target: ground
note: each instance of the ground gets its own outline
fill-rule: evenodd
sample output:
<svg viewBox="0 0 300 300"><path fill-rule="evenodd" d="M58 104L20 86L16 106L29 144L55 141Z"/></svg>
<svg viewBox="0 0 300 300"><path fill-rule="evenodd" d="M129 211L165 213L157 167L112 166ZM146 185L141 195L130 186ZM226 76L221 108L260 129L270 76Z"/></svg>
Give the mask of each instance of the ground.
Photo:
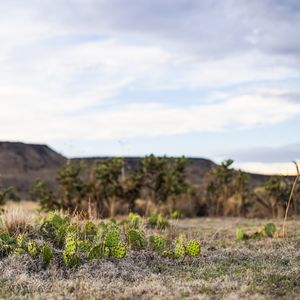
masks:
<svg viewBox="0 0 300 300"><path fill-rule="evenodd" d="M54 264L46 268L27 255L18 257L11 256L0 261L0 299L7 299L180 299L300 299L300 220L293 220L288 222L288 238L262 238L245 241L235 241L235 229L240 226L250 232L255 231L257 227L270 221L266 220L231 218L201 218L174 221L172 228L168 230L167 235L174 236L184 232L188 238L200 240L202 245L202 255L198 258L187 258L183 261L166 258L152 252L142 251L136 252L130 251L125 259L120 261L113 259L88 262L74 269L59 268ZM283 221L271 220L279 227Z"/></svg>

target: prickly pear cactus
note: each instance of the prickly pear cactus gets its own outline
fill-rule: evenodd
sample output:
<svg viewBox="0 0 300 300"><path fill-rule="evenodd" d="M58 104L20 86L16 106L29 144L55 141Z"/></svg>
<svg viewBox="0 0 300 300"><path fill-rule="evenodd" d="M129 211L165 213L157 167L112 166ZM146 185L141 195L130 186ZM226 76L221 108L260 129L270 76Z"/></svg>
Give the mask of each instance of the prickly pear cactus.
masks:
<svg viewBox="0 0 300 300"><path fill-rule="evenodd" d="M140 224L141 224L142 220L141 216L135 213L130 213L128 217L130 222L131 227L135 229L139 228Z"/></svg>
<svg viewBox="0 0 300 300"><path fill-rule="evenodd" d="M116 230L112 229L107 232L105 238L105 245L110 248L117 246L120 240L120 233Z"/></svg>
<svg viewBox="0 0 300 300"><path fill-rule="evenodd" d="M243 229L239 228L236 230L236 239L239 240L244 240L248 239L248 236Z"/></svg>
<svg viewBox="0 0 300 300"><path fill-rule="evenodd" d="M67 232L65 238L65 245L63 253L63 258L66 265L71 267L74 266L78 265L81 261L80 257L77 255L78 245L78 231L77 233L78 228L74 225L70 225L67 230Z"/></svg>
<svg viewBox="0 0 300 300"><path fill-rule="evenodd" d="M31 255L29 256L36 257L39 253L39 249L37 241L33 240L31 241L29 241L27 247L28 253Z"/></svg>
<svg viewBox="0 0 300 300"><path fill-rule="evenodd" d="M165 250L167 245L167 240L162 236L158 235L155 235L151 236L149 240L152 245L153 245L155 250L161 252Z"/></svg>
<svg viewBox="0 0 300 300"><path fill-rule="evenodd" d="M127 233L128 240L129 244L135 248L144 248L145 246L145 234L141 231L134 229L130 229Z"/></svg>
<svg viewBox="0 0 300 300"><path fill-rule="evenodd" d="M188 255L193 256L199 256L201 252L201 246L199 242L194 240L192 240L188 242L186 246L186 250Z"/></svg>
<svg viewBox="0 0 300 300"><path fill-rule="evenodd" d="M184 244L180 243L176 243L174 251L174 257L177 258L184 258L186 254L186 250Z"/></svg>
<svg viewBox="0 0 300 300"><path fill-rule="evenodd" d="M276 228L275 224L273 223L269 223L265 225L264 230L265 233L267 237L273 237L277 229Z"/></svg>
<svg viewBox="0 0 300 300"><path fill-rule="evenodd" d="M22 255L26 253L25 248L26 250L26 240L24 235L20 234L19 234L16 239L16 247L13 254L16 255Z"/></svg>
<svg viewBox="0 0 300 300"><path fill-rule="evenodd" d="M113 257L120 259L124 258L126 254L126 245L122 243L118 243L114 248L113 246L111 253Z"/></svg>
<svg viewBox="0 0 300 300"><path fill-rule="evenodd" d="M45 264L49 264L52 261L53 257L53 252L51 246L45 243L44 243L41 248L41 253L42 259Z"/></svg>

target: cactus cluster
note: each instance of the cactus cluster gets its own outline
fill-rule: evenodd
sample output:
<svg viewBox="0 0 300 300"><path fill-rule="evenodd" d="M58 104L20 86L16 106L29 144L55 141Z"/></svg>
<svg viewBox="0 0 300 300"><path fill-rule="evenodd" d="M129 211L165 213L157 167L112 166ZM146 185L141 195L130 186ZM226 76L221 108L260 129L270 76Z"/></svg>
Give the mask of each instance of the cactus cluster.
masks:
<svg viewBox="0 0 300 300"><path fill-rule="evenodd" d="M248 234L241 228L237 228L236 233L236 239L239 240L246 240L255 238L268 237L275 237L279 236L279 232L278 232L275 224L273 223L267 223L267 224L258 228L254 233Z"/></svg>
<svg viewBox="0 0 300 300"><path fill-rule="evenodd" d="M159 253L163 256L176 259L183 259L187 256L198 256L202 250L199 242L192 240L185 243L183 235L173 241L158 233L146 236L143 226L143 220L138 214L131 214L129 217L129 222L122 223L118 223L114 220L107 222L100 221L98 224L90 220L83 222L58 213L51 213L39 222L38 229L42 239L31 239L28 235L20 234L16 236L12 236L7 233L0 233L0 258L10 254L17 255L29 255L34 259L39 259L46 265L50 264L54 258L54 254L58 256L58 262L62 262L66 267L75 267L87 260L104 259L123 259L129 251L154 251Z"/></svg>

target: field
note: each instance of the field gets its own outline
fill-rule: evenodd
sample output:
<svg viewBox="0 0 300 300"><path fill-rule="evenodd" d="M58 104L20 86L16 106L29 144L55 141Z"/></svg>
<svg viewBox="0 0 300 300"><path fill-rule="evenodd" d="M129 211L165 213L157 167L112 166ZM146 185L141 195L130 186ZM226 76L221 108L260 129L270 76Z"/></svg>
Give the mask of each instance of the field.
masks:
<svg viewBox="0 0 300 300"><path fill-rule="evenodd" d="M187 257L182 260L163 257L157 253L145 250L136 251L130 250L122 261L114 258L94 260L72 268L61 267L56 259L48 266L44 266L36 259L31 257L27 254L15 256L11 255L0 260L0 299L7 299L182 299L300 299L300 219L288 221L288 237L284 239L280 238L260 238L243 241L237 241L235 237L236 227L242 227L248 232L252 232L270 220L247 219L237 218L200 218L195 219L172 220L172 227L166 230L165 234L171 237L176 237L181 233L185 234L186 238L200 240L202 247L202 254L198 257ZM278 227L282 225L280 220L271 220ZM147 229L152 234L154 229Z"/></svg>

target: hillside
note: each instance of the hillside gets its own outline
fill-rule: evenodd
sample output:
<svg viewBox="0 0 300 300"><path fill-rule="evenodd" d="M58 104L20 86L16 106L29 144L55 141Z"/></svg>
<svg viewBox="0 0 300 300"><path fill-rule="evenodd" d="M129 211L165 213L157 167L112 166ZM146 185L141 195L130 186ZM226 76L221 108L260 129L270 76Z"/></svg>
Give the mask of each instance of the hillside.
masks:
<svg viewBox="0 0 300 300"><path fill-rule="evenodd" d="M47 182L51 187L55 187L55 179L57 170L66 163L66 158L54 151L46 145L26 144L18 142L0 142L0 187L5 187L12 186L16 195L22 198L28 198L28 192L33 182L37 179L41 179Z"/></svg>

